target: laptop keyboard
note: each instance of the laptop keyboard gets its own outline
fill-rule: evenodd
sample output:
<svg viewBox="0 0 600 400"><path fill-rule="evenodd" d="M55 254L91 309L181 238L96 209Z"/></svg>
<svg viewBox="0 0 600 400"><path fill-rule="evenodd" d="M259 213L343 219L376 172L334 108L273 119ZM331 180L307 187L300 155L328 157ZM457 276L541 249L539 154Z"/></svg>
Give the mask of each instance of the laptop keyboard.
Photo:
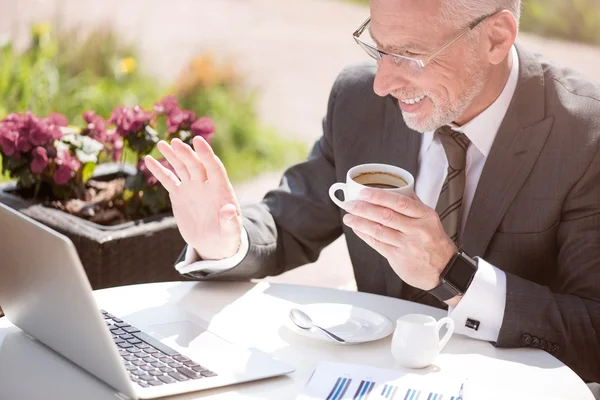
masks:
<svg viewBox="0 0 600 400"><path fill-rule="evenodd" d="M192 360L186 357L147 334L105 311L101 310L106 324L110 331L132 381L145 388L160 385L213 377L218 375Z"/></svg>

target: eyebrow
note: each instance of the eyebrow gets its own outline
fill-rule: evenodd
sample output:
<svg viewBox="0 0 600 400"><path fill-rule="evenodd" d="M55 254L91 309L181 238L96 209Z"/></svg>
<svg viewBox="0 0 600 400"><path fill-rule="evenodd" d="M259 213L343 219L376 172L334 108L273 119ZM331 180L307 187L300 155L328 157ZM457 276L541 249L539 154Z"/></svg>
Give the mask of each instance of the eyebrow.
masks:
<svg viewBox="0 0 600 400"><path fill-rule="evenodd" d="M371 25L368 28L369 35L375 43L378 48L387 51L400 53L403 51L413 50L417 51L426 52L426 50L419 46L414 43L407 43L401 46L395 45L385 47L381 45L381 44L373 35L371 31Z"/></svg>

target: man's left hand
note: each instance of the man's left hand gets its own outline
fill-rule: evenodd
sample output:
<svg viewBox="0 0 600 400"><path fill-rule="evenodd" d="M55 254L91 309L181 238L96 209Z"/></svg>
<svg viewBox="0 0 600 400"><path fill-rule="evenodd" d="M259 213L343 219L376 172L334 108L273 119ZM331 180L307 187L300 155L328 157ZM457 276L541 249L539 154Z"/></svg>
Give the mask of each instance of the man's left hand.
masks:
<svg viewBox="0 0 600 400"><path fill-rule="evenodd" d="M456 246L445 232L437 213L419 200L416 194L410 197L380 189L362 189L361 200L348 202L345 209L349 214L345 215L343 221L364 241L386 258L398 276L409 285L424 290L430 290L439 285L441 273L457 250Z"/></svg>

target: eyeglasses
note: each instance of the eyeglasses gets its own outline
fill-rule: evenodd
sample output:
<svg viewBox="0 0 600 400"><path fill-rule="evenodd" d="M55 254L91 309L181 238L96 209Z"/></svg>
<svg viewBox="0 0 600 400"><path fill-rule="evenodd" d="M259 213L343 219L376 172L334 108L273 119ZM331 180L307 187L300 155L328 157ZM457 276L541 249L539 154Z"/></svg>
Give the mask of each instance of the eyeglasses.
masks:
<svg viewBox="0 0 600 400"><path fill-rule="evenodd" d="M363 32L367 29L371 21L370 16L353 34L354 39L361 48L371 57L376 60L382 60L383 56L386 55L392 58L393 62L397 65L406 64L413 71L417 73L423 72L424 68L453 44L465 35L471 31L484 21L498 12L494 12L483 16L474 21L456 36L435 51L423 58L417 58L400 55L377 49L376 47L363 41L359 38Z"/></svg>

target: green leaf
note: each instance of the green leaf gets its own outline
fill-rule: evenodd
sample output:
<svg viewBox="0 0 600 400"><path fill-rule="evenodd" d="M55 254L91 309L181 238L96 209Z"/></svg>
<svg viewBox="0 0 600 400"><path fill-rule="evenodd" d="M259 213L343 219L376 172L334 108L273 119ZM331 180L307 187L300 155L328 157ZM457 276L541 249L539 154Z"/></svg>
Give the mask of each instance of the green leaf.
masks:
<svg viewBox="0 0 600 400"><path fill-rule="evenodd" d="M32 174L29 168L20 168L19 170L14 172L13 175L18 181L19 186L23 187L24 188L29 188L33 187L36 182L35 178Z"/></svg>
<svg viewBox="0 0 600 400"><path fill-rule="evenodd" d="M84 183L88 181L91 178L96 167L96 163L94 162L87 162L82 169L82 182Z"/></svg>

